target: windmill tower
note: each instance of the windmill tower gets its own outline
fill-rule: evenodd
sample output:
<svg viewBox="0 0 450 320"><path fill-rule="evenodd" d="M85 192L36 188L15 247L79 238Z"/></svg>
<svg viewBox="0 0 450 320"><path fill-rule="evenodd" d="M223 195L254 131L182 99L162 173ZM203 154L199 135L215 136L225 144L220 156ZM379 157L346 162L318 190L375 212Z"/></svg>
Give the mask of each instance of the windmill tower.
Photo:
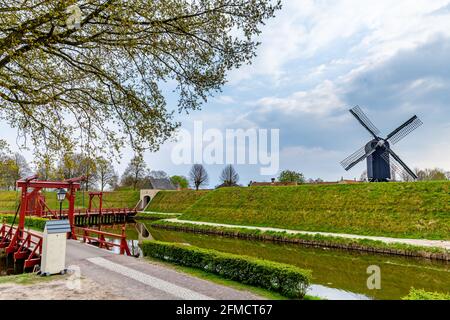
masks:
<svg viewBox="0 0 450 320"><path fill-rule="evenodd" d="M367 174L369 182L385 182L391 180L391 172L395 172L402 176L407 175L416 180L417 176L401 159L390 147L397 143L424 123L416 116L414 116L392 132L385 138L380 138L380 132L363 112L358 105L349 111L358 121L371 135L374 138L364 146L342 161L341 164L345 170L349 170L362 161L367 160Z"/></svg>

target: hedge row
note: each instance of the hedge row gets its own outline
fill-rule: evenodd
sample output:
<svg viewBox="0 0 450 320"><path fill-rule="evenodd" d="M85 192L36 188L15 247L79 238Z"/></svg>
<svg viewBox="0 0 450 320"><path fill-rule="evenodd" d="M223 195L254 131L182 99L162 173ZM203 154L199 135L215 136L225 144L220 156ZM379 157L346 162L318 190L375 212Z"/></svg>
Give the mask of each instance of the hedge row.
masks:
<svg viewBox="0 0 450 320"><path fill-rule="evenodd" d="M403 297L402 300L450 300L450 293L444 294L445 293L432 292L428 292L424 290L412 288L410 292L407 296Z"/></svg>
<svg viewBox="0 0 450 320"><path fill-rule="evenodd" d="M45 223L49 220L37 217L26 217L25 222L25 227L30 227L28 228L40 231L43 231L45 227ZM14 215L8 214L0 214L0 225L4 223L10 224L12 223L14 219ZM19 221L19 216L17 216L15 222L16 227Z"/></svg>
<svg viewBox="0 0 450 320"><path fill-rule="evenodd" d="M261 260L250 257L224 253L218 251L198 248L181 244L168 243L156 241L144 241L142 245L144 256L149 256L184 266L196 268L219 275L225 278L277 292L287 297L302 299L305 295L310 283L311 277L311 271L298 268L294 266L269 261Z"/></svg>

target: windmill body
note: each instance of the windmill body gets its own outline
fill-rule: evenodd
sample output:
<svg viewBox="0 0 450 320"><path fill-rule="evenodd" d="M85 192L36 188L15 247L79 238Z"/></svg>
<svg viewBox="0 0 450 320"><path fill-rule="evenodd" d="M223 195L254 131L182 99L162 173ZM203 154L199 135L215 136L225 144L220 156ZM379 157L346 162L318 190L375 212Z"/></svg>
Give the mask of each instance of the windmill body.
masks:
<svg viewBox="0 0 450 320"><path fill-rule="evenodd" d="M382 147L376 147L379 141L375 139L366 144L365 150L368 154L372 149L376 148L375 152L374 152L367 157L367 176L369 181L374 182L388 182L391 178L391 172L390 161L389 156L386 150ZM389 143L385 142L385 146L389 147Z"/></svg>
<svg viewBox="0 0 450 320"><path fill-rule="evenodd" d="M405 176L410 176L413 180L417 179L416 175L401 159L392 149L391 145L395 144L423 124L417 116L414 116L392 132L384 139L379 136L380 132L373 124L363 112L359 106L357 106L349 110L358 121L371 135L374 138L364 146L341 162L341 165L348 171L362 161L367 160L367 173L369 182L386 182L392 180L391 172L395 172Z"/></svg>

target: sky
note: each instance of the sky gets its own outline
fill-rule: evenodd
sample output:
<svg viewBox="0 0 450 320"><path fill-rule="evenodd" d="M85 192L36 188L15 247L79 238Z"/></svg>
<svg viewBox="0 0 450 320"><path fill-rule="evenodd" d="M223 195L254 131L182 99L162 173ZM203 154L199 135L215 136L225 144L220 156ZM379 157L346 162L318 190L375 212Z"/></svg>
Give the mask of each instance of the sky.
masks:
<svg viewBox="0 0 450 320"><path fill-rule="evenodd" d="M262 28L257 56L252 64L230 72L222 92L209 100L200 111L176 115L183 128L192 133L195 121L202 121L204 129L216 129L224 133L228 129L279 129L279 171L287 169L303 172L307 178L321 178L328 181L335 181L341 178L358 179L365 167L363 162L349 172L343 170L339 162L370 140L369 135L347 111L355 105L361 106L371 120L386 135L415 114L425 123L393 148L411 168L437 167L450 171L450 0L329 0L284 0L282 10ZM172 153L177 143L173 141L164 144L158 152L145 154L145 159L151 170L163 170L172 175L188 175L191 164L174 164ZM240 183L245 185L250 181L268 181L277 174L261 175L260 164L235 165L240 177ZM206 165L210 178L209 188L217 185L223 164ZM0 123L0 129L10 143L15 147L15 132ZM126 149L121 163L115 166L122 172L133 153ZM168 94L168 102L175 102L177 98Z"/></svg>

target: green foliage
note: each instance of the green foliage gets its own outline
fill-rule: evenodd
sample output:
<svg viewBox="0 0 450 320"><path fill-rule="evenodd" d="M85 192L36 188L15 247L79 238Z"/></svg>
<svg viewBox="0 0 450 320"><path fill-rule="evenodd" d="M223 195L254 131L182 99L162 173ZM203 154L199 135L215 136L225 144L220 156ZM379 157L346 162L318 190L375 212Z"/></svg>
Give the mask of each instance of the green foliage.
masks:
<svg viewBox="0 0 450 320"><path fill-rule="evenodd" d="M13 191L0 191L0 212L11 212L16 210L17 206L20 201L20 193Z"/></svg>
<svg viewBox="0 0 450 320"><path fill-rule="evenodd" d="M149 256L184 266L197 268L209 272L216 274L228 279L263 288L280 293L285 296L291 298L303 298L309 286L311 278L311 272L294 266L261 260L246 256L242 256L178 244L168 243L153 241L144 241L142 247L145 256Z"/></svg>
<svg viewBox="0 0 450 320"><path fill-rule="evenodd" d="M103 208L134 208L140 199L139 191L127 190L122 191L104 192L103 195ZM20 200L20 192L8 191L0 191L0 212L10 212L15 211ZM89 203L89 197L87 192L78 191L77 193L75 205L76 208L87 208ZM47 191L44 194L46 200L46 204L51 208L49 209L58 210L59 208L59 203L56 197L56 193ZM93 207L98 209L99 201L96 196L93 200ZM63 201L63 207L64 209L68 208L68 201Z"/></svg>
<svg viewBox="0 0 450 320"><path fill-rule="evenodd" d="M250 256L260 259L273 261L296 266L303 269L313 270L313 283L365 295L372 298L385 300L398 299L408 294L412 287L419 287L428 291L447 292L450 281L450 273L446 262L423 259L415 259L394 255L389 256L381 254L359 252L336 249L326 249L314 246L308 246L286 243L278 243L270 241L252 241L252 239L244 239L213 234L209 235L201 232L186 232L175 229L164 229L151 227L152 223L146 223L147 229L152 235L155 240L169 242L186 243L197 247L240 255ZM371 290L366 287L367 276L367 267L371 265L379 265L382 271L382 290Z"/></svg>
<svg viewBox="0 0 450 320"><path fill-rule="evenodd" d="M41 231L43 231L45 227L45 223L49 220L45 219L36 217L26 217L25 222L25 227L36 230ZM14 215L8 214L0 214L0 224L4 222L11 225L14 219ZM17 216L16 220L14 225L17 226L19 217Z"/></svg>
<svg viewBox="0 0 450 320"><path fill-rule="evenodd" d="M187 178L183 176L175 175L170 178L170 179L172 183L176 186L178 186L182 189L187 189L189 186L189 182Z"/></svg>
<svg viewBox="0 0 450 320"><path fill-rule="evenodd" d="M165 219L176 218L180 215L178 214L163 213L147 212L139 212L134 218L134 219L139 220L158 220Z"/></svg>
<svg viewBox="0 0 450 320"><path fill-rule="evenodd" d="M326 185L307 185L284 187L223 188L207 193L186 210L181 219L242 225L265 226L299 230L383 236L437 239L450 239L450 182L383 183L373 183Z"/></svg>
<svg viewBox="0 0 450 320"><path fill-rule="evenodd" d="M154 151L173 134L179 123L175 121L174 112L167 107L165 82L171 82L178 97L176 105L180 111L196 110L224 85L228 72L252 61L255 55L261 27L281 6L277 0L208 0L194 1L182 0L160 1L99 1L49 0L35 1L10 0L2 2L0 18L0 117L19 131L20 143L27 145L29 140L38 151L52 150L56 151L71 150L81 146L91 154L108 150L115 154L127 146L138 152L148 149Z"/></svg>
<svg viewBox="0 0 450 320"><path fill-rule="evenodd" d="M103 208L134 208L140 199L140 192L136 190L122 190L124 191L119 191L103 192ZM83 207L83 193L77 193L76 204L77 207ZM89 197L86 192L84 195L84 207L87 207L89 202ZM95 197L93 201L93 206L98 208L98 198ZM56 199L56 195L52 197Z"/></svg>
<svg viewBox="0 0 450 320"><path fill-rule="evenodd" d="M1 144L0 147L0 189L5 190L16 190L16 181L22 178L24 178L30 175L31 171L27 162L23 155L19 153L4 152L8 149L1 150Z"/></svg>
<svg viewBox="0 0 450 320"><path fill-rule="evenodd" d="M180 191L162 191L158 192L147 208L147 211L159 212L170 213L182 213L199 199L211 191L207 190L182 190Z"/></svg>
<svg viewBox="0 0 450 320"><path fill-rule="evenodd" d="M121 186L130 187L134 190L148 186L148 180L147 178L150 172L144 159L142 155L137 155L131 159L124 172L121 178Z"/></svg>
<svg viewBox="0 0 450 320"><path fill-rule="evenodd" d="M450 300L450 293L445 294L445 293L432 292L428 292L424 290L411 288L411 289L410 293L406 296L401 299L404 300Z"/></svg>
<svg viewBox="0 0 450 320"><path fill-rule="evenodd" d="M54 275L50 276L52 277L45 277L38 275L34 273L24 273L22 274L5 276L1 276L0 279L0 284L13 283L19 285L32 285L37 283L55 281L61 280L67 277L68 276Z"/></svg>
<svg viewBox="0 0 450 320"><path fill-rule="evenodd" d="M304 183L305 181L304 175L302 173L289 170L285 170L281 172L278 178L279 181L282 182L291 182Z"/></svg>
<svg viewBox="0 0 450 320"><path fill-rule="evenodd" d="M439 181L448 180L450 176L447 176L448 173L441 169L437 168L433 169L425 168L427 169L419 170L416 169L416 174L418 177L419 181Z"/></svg>

